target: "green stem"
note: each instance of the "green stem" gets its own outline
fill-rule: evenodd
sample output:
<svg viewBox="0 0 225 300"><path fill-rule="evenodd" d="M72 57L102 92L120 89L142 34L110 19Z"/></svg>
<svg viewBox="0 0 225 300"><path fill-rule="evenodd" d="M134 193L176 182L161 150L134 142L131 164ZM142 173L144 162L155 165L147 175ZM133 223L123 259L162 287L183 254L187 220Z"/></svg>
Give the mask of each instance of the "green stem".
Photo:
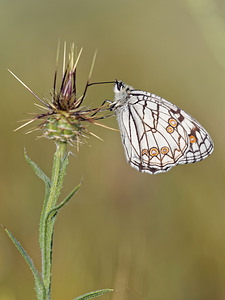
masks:
<svg viewBox="0 0 225 300"><path fill-rule="evenodd" d="M58 142L56 151L54 156L51 181L50 190L47 192L46 190L46 197L43 206L40 223L40 234L39 239L41 251L42 261L42 278L45 288L43 294L43 300L49 300L51 297L51 279L52 257L52 251L53 237L54 225L56 218L56 214L49 219L49 212L55 207L62 187L63 181L65 174L66 168L68 164L67 144L62 142Z"/></svg>

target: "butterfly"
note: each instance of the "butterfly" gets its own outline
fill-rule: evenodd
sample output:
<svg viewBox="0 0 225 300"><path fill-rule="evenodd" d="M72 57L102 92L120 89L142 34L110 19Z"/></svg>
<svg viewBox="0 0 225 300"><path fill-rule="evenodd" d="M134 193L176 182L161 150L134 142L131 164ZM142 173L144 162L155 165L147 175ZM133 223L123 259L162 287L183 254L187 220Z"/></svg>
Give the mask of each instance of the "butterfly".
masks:
<svg viewBox="0 0 225 300"><path fill-rule="evenodd" d="M191 116L175 105L164 99L154 94L140 90L137 90L121 81L116 81L114 87L115 99L111 104L110 109L116 115L127 160L130 165L139 171L154 174L165 172L169 170L173 167L180 164L194 163L202 160L209 156L213 151L214 147L212 139L206 130Z"/></svg>

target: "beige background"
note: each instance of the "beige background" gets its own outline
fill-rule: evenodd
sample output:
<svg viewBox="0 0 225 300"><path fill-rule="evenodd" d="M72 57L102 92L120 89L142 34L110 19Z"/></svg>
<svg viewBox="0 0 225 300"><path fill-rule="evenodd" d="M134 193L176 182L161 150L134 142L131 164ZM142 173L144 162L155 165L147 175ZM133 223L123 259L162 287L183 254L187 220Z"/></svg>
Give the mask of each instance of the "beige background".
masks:
<svg viewBox="0 0 225 300"><path fill-rule="evenodd" d="M18 1L0 0L0 77L1 95L0 200L0 223L9 228L32 257L40 270L40 255L38 245L38 226L44 190L42 182L37 179L23 157L24 146L30 156L49 176L55 145L47 139L36 139L36 134L25 135L25 130L12 132L18 125L17 121L28 118L25 113L39 111L34 105L35 98L10 75L6 68L11 68L39 97L50 97L49 92L52 87L58 39L84 47L78 70L78 90L82 93L95 49L98 53L92 79L96 81L120 79L137 88L153 92L169 100L190 113L209 131L215 143L215 150L212 156L198 164L179 166L166 173L153 176L139 173L127 165L119 133L92 126L92 131L103 138L104 142L91 137L75 156L71 156L62 196L67 194L83 177L83 185L76 197L59 213L55 230L53 265L52 299L72 299L86 292L103 288L114 288L118 291L101 299L124 300L225 300L225 187L224 183L225 165L224 153L225 65L225 1L204 0L138 1L113 0ZM0 228L0 300L35 299L32 274L16 249L6 235ZM113 100L112 85L90 87L85 103L93 107L101 104L105 98ZM117 129L116 119L112 117L102 122Z"/></svg>

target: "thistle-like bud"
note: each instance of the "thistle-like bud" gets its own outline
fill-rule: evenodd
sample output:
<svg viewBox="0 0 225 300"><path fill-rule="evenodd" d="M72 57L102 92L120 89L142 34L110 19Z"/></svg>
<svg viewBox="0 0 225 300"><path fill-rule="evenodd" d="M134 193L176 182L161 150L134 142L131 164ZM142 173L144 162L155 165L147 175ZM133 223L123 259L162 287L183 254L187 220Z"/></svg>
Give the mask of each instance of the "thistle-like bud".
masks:
<svg viewBox="0 0 225 300"><path fill-rule="evenodd" d="M76 74L78 62L82 52L81 48L76 58L74 52L74 44L72 44L67 63L65 58L66 54L66 44L64 44L64 51L63 74L60 87L57 91L56 83L57 79L57 67L55 72L53 89L51 93L51 100L43 101L37 96L15 75L10 71L12 75L24 85L44 106L37 105L43 110L43 114L35 114L35 117L16 129L19 129L37 120L43 121L37 125L35 129L41 129L43 132L42 136L55 140L57 142L63 142L72 144L76 144L78 149L79 144L85 141L85 137L91 134L98 138L100 138L87 129L87 124L90 123L105 127L107 127L96 122L96 121L105 117L97 115L103 109L103 105L97 108L91 109L87 107L81 106L86 95L88 86L93 85L89 83L95 60L96 54L95 53L91 67L90 73L82 96L77 97L76 80ZM57 65L58 63L58 56L59 51L57 51ZM108 106L107 108L104 110L108 110Z"/></svg>
<svg viewBox="0 0 225 300"><path fill-rule="evenodd" d="M67 117L59 114L58 116L56 115L49 117L43 125L44 131L43 136L47 137L54 140L64 142L71 142L75 141L78 142L83 133L81 131L85 131L85 127L75 118L71 117L68 115Z"/></svg>

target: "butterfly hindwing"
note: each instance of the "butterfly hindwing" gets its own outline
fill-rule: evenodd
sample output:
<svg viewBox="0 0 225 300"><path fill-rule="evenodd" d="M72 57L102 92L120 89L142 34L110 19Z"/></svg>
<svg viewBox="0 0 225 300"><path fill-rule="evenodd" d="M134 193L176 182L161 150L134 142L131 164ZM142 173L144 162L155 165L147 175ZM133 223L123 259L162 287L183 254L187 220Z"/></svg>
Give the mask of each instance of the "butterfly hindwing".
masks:
<svg viewBox="0 0 225 300"><path fill-rule="evenodd" d="M176 165L181 164L197 162L207 157L213 150L213 143L208 133L196 120L173 104L162 98L153 94L136 90L119 81L120 84L119 89L116 82L115 90L115 101L111 106L117 116L123 144L127 159L131 166L140 171L154 174L167 171Z"/></svg>

